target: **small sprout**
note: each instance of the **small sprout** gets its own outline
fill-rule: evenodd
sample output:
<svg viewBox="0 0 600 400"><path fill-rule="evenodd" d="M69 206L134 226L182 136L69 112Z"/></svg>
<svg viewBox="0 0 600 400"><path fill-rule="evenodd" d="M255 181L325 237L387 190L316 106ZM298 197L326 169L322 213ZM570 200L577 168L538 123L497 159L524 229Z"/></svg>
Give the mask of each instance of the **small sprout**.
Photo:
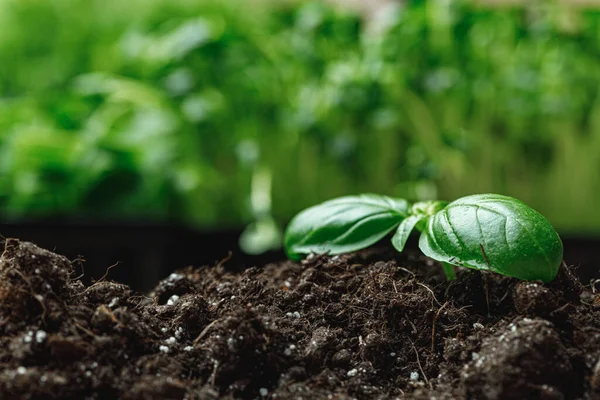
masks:
<svg viewBox="0 0 600 400"><path fill-rule="evenodd" d="M285 235L285 249L289 258L296 260L310 254L339 254L359 250L372 245L393 231L392 244L399 251L403 251L408 238L414 229L420 231L419 247L425 255L441 263L449 280L455 277L454 266L491 271L525 280L538 280L548 282L554 279L562 262L563 246L560 238L548 220L521 201L511 197L494 194L483 194L464 197L450 203L439 201L418 202L411 206L406 200L373 195L348 196L328 201L304 210L291 220Z"/></svg>

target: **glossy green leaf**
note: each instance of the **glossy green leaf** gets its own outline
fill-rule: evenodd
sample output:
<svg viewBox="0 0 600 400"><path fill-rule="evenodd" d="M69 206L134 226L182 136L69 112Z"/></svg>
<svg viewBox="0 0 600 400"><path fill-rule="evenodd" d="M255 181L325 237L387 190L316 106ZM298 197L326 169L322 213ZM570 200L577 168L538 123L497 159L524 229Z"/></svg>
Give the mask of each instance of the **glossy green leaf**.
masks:
<svg viewBox="0 0 600 400"><path fill-rule="evenodd" d="M412 231L416 228L421 231L425 228L427 219L432 215L446 207L449 202L435 200L433 201L425 201L414 203L411 207L409 212L410 216L402 221L391 240L394 247L400 252L402 252L409 237Z"/></svg>
<svg viewBox="0 0 600 400"><path fill-rule="evenodd" d="M312 253L323 254L339 254L359 250L374 244L399 225L408 215L409 205L406 200L371 194L353 196L347 196L331 200L309 208L301 212L293 218L287 228L284 241L286 252L289 258L297 260L306 254Z"/></svg>
<svg viewBox="0 0 600 400"><path fill-rule="evenodd" d="M489 270L505 275L527 280L540 280L547 282L555 278L563 258L563 247L559 236L546 218L519 200L506 196L491 194L466 196L453 202L430 218L421 236L419 245L424 254L441 262L482 270Z"/></svg>
<svg viewBox="0 0 600 400"><path fill-rule="evenodd" d="M427 217L424 215L411 215L402 221L398 227L391 241L395 249L402 252L409 237L411 233L420 221L426 220Z"/></svg>

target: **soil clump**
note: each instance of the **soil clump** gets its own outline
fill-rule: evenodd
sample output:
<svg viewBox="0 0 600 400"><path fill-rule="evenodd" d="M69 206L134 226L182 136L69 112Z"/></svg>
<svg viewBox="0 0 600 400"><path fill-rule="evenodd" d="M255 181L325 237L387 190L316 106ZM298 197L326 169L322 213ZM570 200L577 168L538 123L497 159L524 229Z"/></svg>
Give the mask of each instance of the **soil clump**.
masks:
<svg viewBox="0 0 600 400"><path fill-rule="evenodd" d="M178 270L163 280L149 294L136 294L124 285L104 279L86 287L78 278L70 260L28 243L9 238L0 261L0 398L5 399L111 399L215 399L219 398L276 399L384 399L391 398L424 399L600 399L600 295L592 285L582 285L565 265L556 280L546 285L461 268L455 281L447 282L438 263L412 252L400 254L382 247L342 256L312 256L299 263L286 261L229 273L225 264Z"/></svg>

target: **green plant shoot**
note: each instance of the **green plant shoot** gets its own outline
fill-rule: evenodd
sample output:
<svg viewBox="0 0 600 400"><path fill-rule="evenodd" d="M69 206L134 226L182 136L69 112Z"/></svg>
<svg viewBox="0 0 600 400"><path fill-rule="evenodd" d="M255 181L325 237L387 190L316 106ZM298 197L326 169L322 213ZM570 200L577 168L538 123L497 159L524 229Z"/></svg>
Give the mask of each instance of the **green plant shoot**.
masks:
<svg viewBox="0 0 600 400"><path fill-rule="evenodd" d="M348 196L328 201L302 211L288 225L285 235L285 249L289 258L297 260L310 253L325 254L339 254L358 250L370 246L395 230L391 242L398 251L403 251L408 238L414 229L420 231L419 247L425 255L442 263L448 279L454 278L454 266L490 271L525 280L552 281L557 275L563 256L563 246L560 237L546 218L518 199L496 194L484 194L467 196L450 203L439 201L418 202L411 206L406 200L370 194L357 196Z"/></svg>

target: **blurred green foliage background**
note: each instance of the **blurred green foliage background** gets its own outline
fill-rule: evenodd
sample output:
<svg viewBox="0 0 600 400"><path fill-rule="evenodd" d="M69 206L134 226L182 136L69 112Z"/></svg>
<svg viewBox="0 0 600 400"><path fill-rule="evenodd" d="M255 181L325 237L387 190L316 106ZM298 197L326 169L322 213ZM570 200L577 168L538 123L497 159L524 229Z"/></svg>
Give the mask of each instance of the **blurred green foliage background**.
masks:
<svg viewBox="0 0 600 400"><path fill-rule="evenodd" d="M408 1L384 13L384 19L370 22L353 11L330 7L321 2L257 2L174 0L0 0L0 217L4 219L54 216L169 220L205 227L241 226L258 221L251 229L276 236L276 228L305 206L336 196L361 192L375 192L412 199L453 198L477 192L495 192L519 197L547 216L563 232L600 233L600 91L600 12L536 2L535 6L488 8L464 1Z"/></svg>

